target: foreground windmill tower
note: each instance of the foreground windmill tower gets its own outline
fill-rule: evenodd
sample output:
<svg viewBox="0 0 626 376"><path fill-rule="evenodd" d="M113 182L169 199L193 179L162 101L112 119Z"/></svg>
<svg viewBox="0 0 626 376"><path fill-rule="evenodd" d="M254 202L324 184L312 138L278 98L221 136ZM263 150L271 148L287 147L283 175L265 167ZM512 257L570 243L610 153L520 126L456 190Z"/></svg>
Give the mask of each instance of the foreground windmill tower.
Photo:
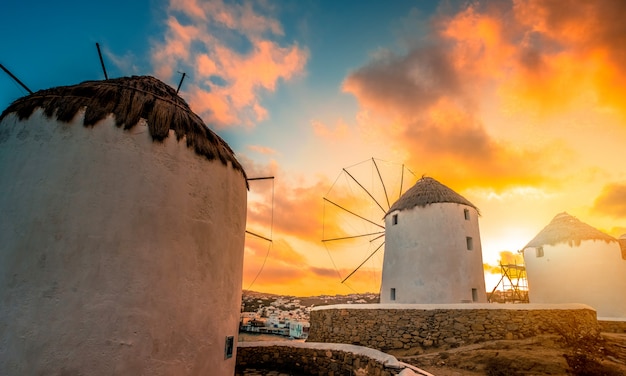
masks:
<svg viewBox="0 0 626 376"><path fill-rule="evenodd" d="M624 293L626 289L626 244L606 234L566 213L560 213L524 247L524 257L528 278L530 303L585 303L596 309L598 317L626 318L626 301Z"/></svg>
<svg viewBox="0 0 626 376"><path fill-rule="evenodd" d="M385 250L380 303L421 303L425 304L442 303L487 302L486 297L477 209L472 203L448 187L429 177L423 177L411 188L390 208L385 217Z"/></svg>
<svg viewBox="0 0 626 376"><path fill-rule="evenodd" d="M0 286L0 375L72 374L77 375L233 375L235 365L234 345L236 341L241 292L247 190L245 173L227 144L204 125L172 88L152 77L130 77L43 90L16 101L0 115Z"/></svg>

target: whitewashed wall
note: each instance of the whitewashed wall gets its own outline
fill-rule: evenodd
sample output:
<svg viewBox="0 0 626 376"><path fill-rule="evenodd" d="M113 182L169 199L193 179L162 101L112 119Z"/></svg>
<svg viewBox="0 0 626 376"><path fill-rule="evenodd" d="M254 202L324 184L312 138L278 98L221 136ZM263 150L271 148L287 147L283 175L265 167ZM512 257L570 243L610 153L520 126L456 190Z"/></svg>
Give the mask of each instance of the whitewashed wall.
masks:
<svg viewBox="0 0 626 376"><path fill-rule="evenodd" d="M389 213L385 220L385 251L381 292L381 303L460 303L473 301L472 288L476 289L477 297L476 302L486 302L486 296L477 210L469 206L453 203L440 203ZM466 236L473 238L473 250L467 250ZM395 288L396 299L391 301L390 288ZM466 221L463 209L469 209L470 218ZM398 224L392 224L394 214L398 214Z"/></svg>
<svg viewBox="0 0 626 376"><path fill-rule="evenodd" d="M597 312L598 317L617 317L626 318L626 260L622 259L620 247L617 242L607 242L599 240L585 240L579 246L562 243L553 246L547 245L543 246L543 257L537 257L537 248L531 247L524 249L524 258L527 271L530 303L582 303L592 306Z"/></svg>
<svg viewBox="0 0 626 376"><path fill-rule="evenodd" d="M74 374L95 375L230 375L234 374L235 358L224 360L225 336L237 336L240 305L247 191L244 176L230 167L197 155L171 134L162 144L153 142L145 125L138 125L128 132L115 127L111 117L90 128L84 128L80 114L69 124L59 124L42 116L38 109L28 121L20 122L11 114L0 125L0 347L0 375Z"/></svg>

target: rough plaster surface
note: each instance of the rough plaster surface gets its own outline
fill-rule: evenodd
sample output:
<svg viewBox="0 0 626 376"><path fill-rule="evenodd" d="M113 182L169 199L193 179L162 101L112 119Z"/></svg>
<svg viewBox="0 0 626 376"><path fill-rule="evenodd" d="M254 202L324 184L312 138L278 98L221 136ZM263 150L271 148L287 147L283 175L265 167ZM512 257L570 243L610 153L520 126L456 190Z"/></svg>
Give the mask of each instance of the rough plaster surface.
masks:
<svg viewBox="0 0 626 376"><path fill-rule="evenodd" d="M532 247L524 249L524 259L526 267L529 289L529 298L531 303L569 303L574 302L588 304L596 310L599 317L606 318L626 318L626 260L622 259L619 243L596 240L585 240L579 245L563 243L543 246L543 257L537 257L536 248Z"/></svg>
<svg viewBox="0 0 626 376"><path fill-rule="evenodd" d="M0 375L233 375L236 358L224 360L225 336L237 336L241 287L247 191L244 176L230 167L197 155L171 134L163 143L153 142L145 125L140 124L128 131L116 128L111 117L90 128L83 127L80 113L69 125L48 120L37 110L29 119L21 122L13 115L7 116L0 125L0 340Z"/></svg>
<svg viewBox="0 0 626 376"><path fill-rule="evenodd" d="M486 296L477 210L472 207L455 203L439 203L390 213L385 219L385 252L382 277L381 303L394 303L427 304L472 302L472 288L476 289L478 303L487 302ZM466 237L473 237L473 250L467 250ZM391 300L390 289L395 288L395 301ZM464 209L469 210L470 220L465 220ZM398 224L392 225L394 215L398 216Z"/></svg>

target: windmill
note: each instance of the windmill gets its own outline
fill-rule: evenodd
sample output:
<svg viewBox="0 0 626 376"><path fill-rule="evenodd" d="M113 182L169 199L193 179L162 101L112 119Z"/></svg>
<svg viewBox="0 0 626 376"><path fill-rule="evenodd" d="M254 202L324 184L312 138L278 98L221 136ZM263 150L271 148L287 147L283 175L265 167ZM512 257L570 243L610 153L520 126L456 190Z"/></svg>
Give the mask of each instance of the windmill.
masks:
<svg viewBox="0 0 626 376"><path fill-rule="evenodd" d="M323 229L322 242L342 284L353 290L352 283L360 283L378 291L380 283L385 237L385 224L383 218L393 203L409 188L415 183L416 175L403 164L372 158L353 165L343 168L324 198Z"/></svg>

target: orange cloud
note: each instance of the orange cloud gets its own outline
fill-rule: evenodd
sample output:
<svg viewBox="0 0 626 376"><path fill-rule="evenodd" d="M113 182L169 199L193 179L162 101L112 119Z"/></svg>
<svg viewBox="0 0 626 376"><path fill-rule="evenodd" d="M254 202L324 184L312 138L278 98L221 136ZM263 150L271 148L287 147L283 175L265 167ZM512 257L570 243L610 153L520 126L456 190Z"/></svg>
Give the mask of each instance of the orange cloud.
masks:
<svg viewBox="0 0 626 376"><path fill-rule="evenodd" d="M524 44L518 54L517 65L513 67L513 72L510 87L504 86L521 100L529 105L550 111L560 110L574 103L576 99L589 97L599 105L610 107L626 115L626 104L624 84L626 80L626 74L623 69L626 62L626 57L621 51L626 40L626 25L621 17L626 11L626 4L619 1L604 0L591 2L565 1L556 2L550 1L531 0L515 2L513 8L515 20L524 33Z"/></svg>
<svg viewBox="0 0 626 376"><path fill-rule="evenodd" d="M244 255L243 286L244 289L253 289L253 286L259 286L271 284L290 284L292 280L297 280L304 277L303 269L306 269L306 263L302 255L295 251L291 247L287 242L282 239L276 239L272 242L268 242L250 235L246 235L246 251ZM262 288L261 291L270 292Z"/></svg>
<svg viewBox="0 0 626 376"><path fill-rule="evenodd" d="M329 294L344 294L357 291L362 292L379 292L381 273L380 269L362 268L343 284L339 275L346 276L353 270L347 269L341 269L337 270L331 267L320 267L292 262L285 262L273 253L274 248L272 248L264 265L263 264L264 258L259 257L251 258L247 253L244 260L244 269L243 288L262 292L285 294L298 296L317 295L324 293Z"/></svg>
<svg viewBox="0 0 626 376"><path fill-rule="evenodd" d="M265 165L258 164L242 156L240 160L249 177L260 177L275 176L274 180L251 181L248 205L247 228L264 229L260 232L268 233L271 225L273 232L281 236L291 236L306 242L320 244L323 224L323 198L331 183L321 176L318 181L305 184L299 180L292 180L287 175L275 162Z"/></svg>
<svg viewBox="0 0 626 376"><path fill-rule="evenodd" d="M250 145L249 144L248 149L265 155L271 155L278 154L276 150L271 148L258 145Z"/></svg>
<svg viewBox="0 0 626 376"><path fill-rule="evenodd" d="M472 4L454 15L442 15L435 20L435 30L440 44L446 45L456 71L463 72L463 78L468 80L502 78L507 71L503 67L515 52L515 46L509 42L512 33L511 25L507 20L507 6L503 3L492 3L482 9L479 4Z"/></svg>
<svg viewBox="0 0 626 376"><path fill-rule="evenodd" d="M516 265L523 266L524 262L523 255L519 253L515 252L505 251L501 251L500 254L499 264L506 265ZM488 273L493 274L498 274L498 275L502 273L502 269L500 265L492 265L485 263L483 266L483 270Z"/></svg>
<svg viewBox="0 0 626 376"><path fill-rule="evenodd" d="M404 151L408 163L420 173L427 173L459 189L470 187L488 187L498 190L519 186L555 185L558 175L577 154L576 150L555 138L545 138L534 143L500 139L490 133L483 122L486 108L512 108L520 116L528 116L527 112L538 114L550 114L567 109L579 109L583 105L595 110L598 103L626 114L626 86L614 83L626 82L624 70L618 68L626 63L618 47L625 37L623 22L608 14L619 10L614 2L589 2L584 5L589 11L558 11L568 7L577 8L574 4L564 5L560 2L531 1L508 3L498 2L474 3L452 14L442 14L432 21L430 33L422 43L401 54L388 51L379 52L370 62L350 73L343 82L343 90L355 96L370 129L375 127L380 140ZM590 18L589 14L606 15L609 25L601 25L601 17ZM581 16L593 19L582 21Z"/></svg>
<svg viewBox="0 0 626 376"><path fill-rule="evenodd" d="M302 73L308 57L308 51L295 44L283 46L270 39L283 34L282 27L276 19L262 14L270 12L263 3L253 5L248 2L241 4L226 4L222 1L202 2L191 0L172 0L168 9L169 17L166 23L167 30L164 40L153 45L152 61L158 76L171 79L175 71L184 71L190 76L183 87L183 97L189 97L190 106L209 123L219 128L236 125L251 126L268 118L268 111L261 105L260 96L265 92L274 92L279 81L287 81ZM233 41L244 45L248 44L250 48L238 50L230 46Z"/></svg>
<svg viewBox="0 0 626 376"><path fill-rule="evenodd" d="M334 127L328 126L320 121L316 120L311 121L311 126L313 129L315 135L324 139L337 141L340 140L344 140L348 138L350 134L350 130L348 125L342 119L338 119Z"/></svg>
<svg viewBox="0 0 626 376"><path fill-rule="evenodd" d="M191 41L199 36L201 32L196 26L182 26L176 18L170 16L166 22L167 31L164 42L159 44L153 48L152 59L156 74L161 77L171 78L179 61L188 61L190 57L190 51Z"/></svg>
<svg viewBox="0 0 626 376"><path fill-rule="evenodd" d="M247 234L246 239L246 252L244 257L243 288L247 289L272 293L289 294L298 296L315 295L322 293L349 293L355 291L377 291L376 283L380 283L380 270L375 270L364 268L343 284L339 275L345 276L353 270L347 269L337 270L329 266L310 266L302 255L293 249L289 242L282 238L278 238L271 244Z"/></svg>
<svg viewBox="0 0 626 376"><path fill-rule="evenodd" d="M626 183L622 184L615 183L613 184L609 184L604 187L601 193L596 199L593 206L593 210L597 212L618 218L619 217L626 218Z"/></svg>

